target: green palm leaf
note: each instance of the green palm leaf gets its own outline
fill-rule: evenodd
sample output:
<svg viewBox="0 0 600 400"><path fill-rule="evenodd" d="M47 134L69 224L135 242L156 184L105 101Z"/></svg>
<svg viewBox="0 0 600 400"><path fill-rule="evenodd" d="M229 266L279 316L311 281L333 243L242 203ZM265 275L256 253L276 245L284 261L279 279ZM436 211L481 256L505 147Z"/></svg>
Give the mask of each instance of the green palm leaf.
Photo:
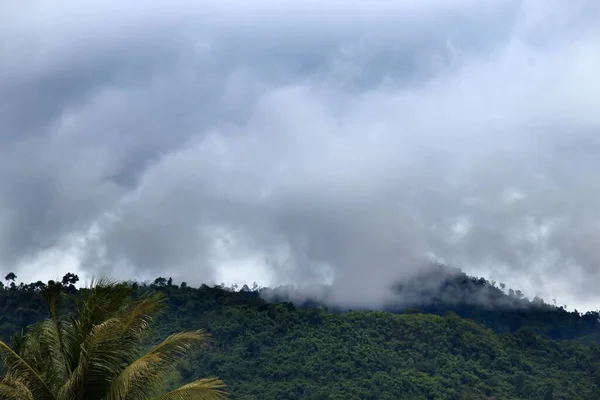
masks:
<svg viewBox="0 0 600 400"><path fill-rule="evenodd" d="M62 316L59 308L62 292L59 284L49 285L44 294L50 313L50 319L30 327L16 339L14 349L0 341L0 354L4 357L5 374L0 380L0 400L143 400L155 397L159 399L226 399L225 384L216 378L198 380L161 396L159 391L168 372L173 371L181 360L210 342L210 336L203 330L173 334L144 353L143 351L153 320L164 308L164 296L155 293L143 296L136 301L130 301L135 290L129 285L102 279L93 283L91 287L82 291L75 316Z"/></svg>
<svg viewBox="0 0 600 400"><path fill-rule="evenodd" d="M207 379L201 379L181 387L157 398L156 400L210 400L223 399L227 398L226 392L224 391L225 385L221 380L214 378L209 378Z"/></svg>

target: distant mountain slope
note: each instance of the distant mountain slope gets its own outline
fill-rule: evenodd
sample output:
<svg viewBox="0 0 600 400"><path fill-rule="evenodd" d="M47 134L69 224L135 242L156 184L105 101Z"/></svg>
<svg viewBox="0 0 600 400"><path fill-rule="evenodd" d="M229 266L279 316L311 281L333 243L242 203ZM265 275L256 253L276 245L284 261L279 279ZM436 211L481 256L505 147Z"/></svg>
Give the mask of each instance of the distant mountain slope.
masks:
<svg viewBox="0 0 600 400"><path fill-rule="evenodd" d="M514 332L520 329L528 329L546 338L561 340L576 339L599 342L600 338L600 313L595 310L581 314L575 310L570 312L564 308L549 304L538 298L529 301L519 290L507 289L482 278L470 277L459 269L441 265L434 265L429 269L425 269L423 273L409 280L394 285L394 294L382 309L395 313L413 313L418 312L442 315L448 312L454 312L462 317L471 319L490 328L499 333ZM327 295L327 290L321 290L324 296L303 299L302 295L286 287L266 289L266 297L278 301L293 301L304 306L328 306L330 311L339 312L347 311L347 308L333 305Z"/></svg>
<svg viewBox="0 0 600 400"><path fill-rule="evenodd" d="M600 337L600 313L595 310L581 314L576 310L569 312L565 308L549 304L538 298L529 300L518 290L497 287L495 282L490 282L482 278L471 277L457 269L441 266L437 267L453 272L439 275L445 277L433 285L425 282L437 282L432 278L435 272L416 278L416 282L409 282L399 286L397 290L407 296L415 288L426 288L416 298L421 299L421 304L412 304L427 313L433 313L441 315L452 310L463 317L471 319L499 332L514 332L520 329L528 329L547 338L559 340L573 339L592 340ZM392 306L388 310L398 312L406 311Z"/></svg>
<svg viewBox="0 0 600 400"><path fill-rule="evenodd" d="M203 354L194 362L182 368L183 376L190 380L196 376L216 374L228 382L236 398L245 399L576 399L598 399L600 395L600 348L566 341L560 342L542 339L527 330L501 335L449 312L446 316L363 311L331 313L324 309L297 307L290 303L265 303L252 292L230 292L217 288L186 289L163 287L173 301L171 312L162 324L163 334L182 329L205 327L215 334L219 351Z"/></svg>
<svg viewBox="0 0 600 400"><path fill-rule="evenodd" d="M591 319L552 306L531 304L527 307L504 306L502 310L463 299L453 304L458 312L469 313L489 325L497 324L497 330L514 332L500 334L451 311L438 316L453 303L442 296L429 302L432 313L404 309L404 314L379 311L330 312L326 307L302 307L289 302L267 302L255 291L246 288L236 291L220 287L173 285L170 280L159 278L151 285L132 283L140 293L150 290L165 292L169 310L157 323L158 337L182 330L206 328L213 334L216 346L183 365L169 378L172 385L201 376L219 376L227 382L234 399L461 399L600 399L600 346L572 341L553 341L534 334L533 329L587 339L597 331L585 324ZM15 285L0 291L0 334L5 336L44 316L39 285ZM453 278L447 286L450 291L492 290L484 280ZM66 280L64 301L73 302L80 293ZM553 321L562 321L562 325L552 326ZM508 325L518 320L520 327Z"/></svg>

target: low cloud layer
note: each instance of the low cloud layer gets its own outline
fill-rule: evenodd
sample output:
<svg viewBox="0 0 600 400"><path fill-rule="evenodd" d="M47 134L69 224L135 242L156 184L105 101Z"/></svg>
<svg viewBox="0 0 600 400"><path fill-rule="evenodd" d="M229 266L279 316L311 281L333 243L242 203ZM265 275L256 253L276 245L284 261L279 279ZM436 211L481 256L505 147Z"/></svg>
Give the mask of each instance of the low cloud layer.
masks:
<svg viewBox="0 0 600 400"><path fill-rule="evenodd" d="M594 1L325 1L202 1L144 2L119 0L87 5L73 1L42 1L0 5L0 265L25 279L54 276L73 269L88 277L99 274L146 279L161 275L193 283L215 281L305 285L332 281L335 297L376 303L392 281L417 273L424 260L441 259L473 274L507 282L532 296L538 294L584 308L596 308L600 275L600 101L600 6Z"/></svg>

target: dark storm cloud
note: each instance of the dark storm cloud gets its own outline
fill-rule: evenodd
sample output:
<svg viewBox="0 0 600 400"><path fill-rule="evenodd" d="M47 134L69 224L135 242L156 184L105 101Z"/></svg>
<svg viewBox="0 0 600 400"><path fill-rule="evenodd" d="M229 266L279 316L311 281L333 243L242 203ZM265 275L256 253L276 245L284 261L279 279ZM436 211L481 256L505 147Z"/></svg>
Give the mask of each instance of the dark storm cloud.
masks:
<svg viewBox="0 0 600 400"><path fill-rule="evenodd" d="M194 283L211 279L258 280L306 285L333 280L333 295L341 302L359 295L372 305L382 300L384 289L395 279L412 275L427 258L444 259L472 272L514 282L530 292L582 302L590 300L598 278L598 180L598 67L599 11L595 2L477 1L330 1L293 2L103 2L91 6L72 1L23 3L0 16L0 260L6 269L18 264L25 273L41 254L59 249L78 259L86 274L102 272L149 277L166 273Z"/></svg>

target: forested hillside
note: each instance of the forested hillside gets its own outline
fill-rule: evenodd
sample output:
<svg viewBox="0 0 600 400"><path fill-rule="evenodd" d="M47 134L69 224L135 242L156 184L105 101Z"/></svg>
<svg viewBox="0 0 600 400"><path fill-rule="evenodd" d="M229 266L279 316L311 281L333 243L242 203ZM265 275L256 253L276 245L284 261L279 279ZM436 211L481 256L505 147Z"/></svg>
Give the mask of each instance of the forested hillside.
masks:
<svg viewBox="0 0 600 400"><path fill-rule="evenodd" d="M202 286L194 289L185 284L174 285L170 279L158 278L152 284L131 283L140 293L152 290L166 292L169 310L157 322L158 338L183 330L206 328L212 333L216 345L179 367L180 373L169 378L172 386L204 376L218 376L226 382L233 397L237 399L566 399L600 399L600 346L581 342L594 340L599 330L596 312L582 315L536 301L532 303L518 295L504 293L488 282L458 274L436 285L431 297L419 307L397 308L396 312L331 310L323 304L295 304L288 302L264 300L258 290ZM45 283L19 284L11 282L0 293L0 335L5 339L22 328L47 316L40 295ZM76 276L69 274L63 279L64 301L71 302L83 291L75 288ZM496 293L497 303L474 301L482 298L482 293Z"/></svg>

